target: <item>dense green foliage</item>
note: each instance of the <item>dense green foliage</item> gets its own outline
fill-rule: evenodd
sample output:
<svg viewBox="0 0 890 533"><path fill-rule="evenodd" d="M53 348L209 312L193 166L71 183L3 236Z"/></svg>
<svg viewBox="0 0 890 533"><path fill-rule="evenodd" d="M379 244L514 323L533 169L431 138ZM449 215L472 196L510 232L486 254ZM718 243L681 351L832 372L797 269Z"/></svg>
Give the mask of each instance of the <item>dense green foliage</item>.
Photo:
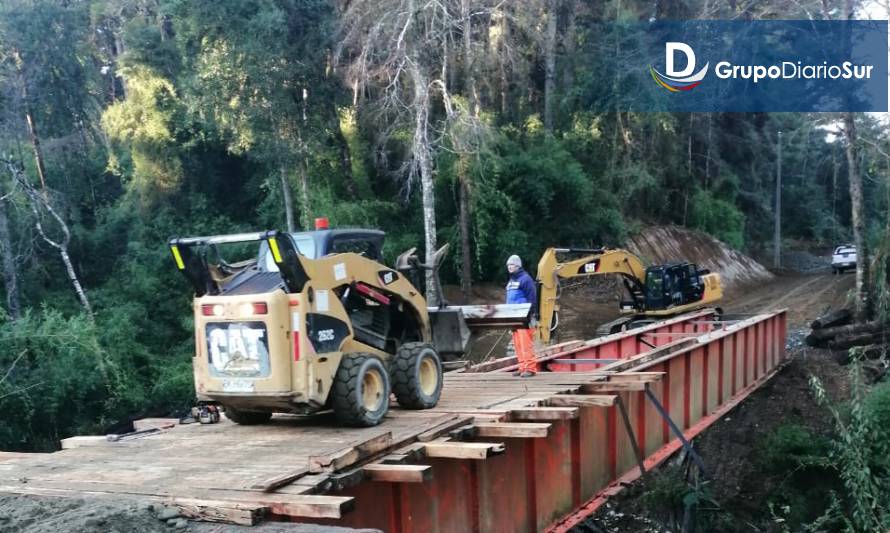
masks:
<svg viewBox="0 0 890 533"><path fill-rule="evenodd" d="M314 216L327 215L334 226L369 226L387 230L386 258L424 242L420 192L412 165L413 120L399 111L410 103L393 100L392 84L401 84L384 52L399 49L391 42L363 50L365 22L386 21L385 14L355 12L367 3L314 0L222 0L204 3L181 0L8 0L0 3L0 157L19 167L71 230L66 252L95 312L94 321L83 311L58 252L35 229L37 219L57 241L64 233L44 206L36 210L6 166L0 165L0 216L9 226L0 253L11 258L17 286L5 271L6 312L0 319L0 411L0 448L48 448L59 436L140 414L168 412L187 404L191 396L189 291L175 271L163 243L172 235L210 234L287 226L285 201L292 201L296 225L306 229ZM761 249L771 237L777 130L785 131L783 235L824 244L849 239L850 213L843 145L825 134L833 117L749 114L590 113L585 95L609 93L611 82L596 77L595 21L651 16L645 4L562 2L554 14L545 1L490 2L473 0L470 13L447 24L449 49L433 54L429 43L440 34L406 33L435 80L428 107L439 241L453 244L445 281L460 280L460 183L466 183L472 281L501 280L503 258L517 252L531 265L546 245L617 244L643 224L676 224L704 230L742 249ZM886 210L885 160L863 145L869 220ZM547 89L544 26L548 16L558 17L552 88ZM859 117L862 137L887 144L881 129L867 117ZM692 17L700 7L691 2L659 17ZM382 2L377 9L398 8L398 2ZM22 311L15 321L14 298ZM751 10L745 17L770 16Z"/></svg>

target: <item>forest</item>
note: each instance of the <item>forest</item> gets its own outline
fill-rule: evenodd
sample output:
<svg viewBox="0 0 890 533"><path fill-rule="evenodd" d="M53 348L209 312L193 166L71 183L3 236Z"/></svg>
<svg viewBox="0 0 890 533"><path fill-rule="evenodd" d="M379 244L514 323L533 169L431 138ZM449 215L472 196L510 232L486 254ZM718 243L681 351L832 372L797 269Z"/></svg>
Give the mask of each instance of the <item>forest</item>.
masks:
<svg viewBox="0 0 890 533"><path fill-rule="evenodd" d="M890 138L881 117L867 114L657 113L591 111L591 96L610 92L612 81L598 77L597 61L607 53L596 33L599 22L612 20L826 18L857 8L849 2L766 2L519 0L331 0L3 0L0 4L0 249L4 300L0 308L0 450L52 450L63 436L105 429L130 418L176 412L192 402L190 291L176 270L165 244L170 237L270 229L301 230L323 215L336 227L359 226L386 230L386 260L413 246L428 251L451 244L444 280L468 292L475 283L503 281L505 257L516 253L530 264L550 245L615 245L646 224L673 224L701 230L749 253L771 253L776 173L781 149L783 243L826 246L855 240L879 248L888 233ZM850 176L862 184L861 228L854 236Z"/></svg>

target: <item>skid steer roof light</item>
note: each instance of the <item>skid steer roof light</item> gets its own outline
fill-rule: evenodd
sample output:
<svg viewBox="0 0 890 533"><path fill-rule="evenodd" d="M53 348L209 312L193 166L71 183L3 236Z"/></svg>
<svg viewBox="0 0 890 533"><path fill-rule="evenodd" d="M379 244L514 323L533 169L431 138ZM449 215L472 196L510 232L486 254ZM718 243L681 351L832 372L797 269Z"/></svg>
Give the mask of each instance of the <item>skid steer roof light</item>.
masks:
<svg viewBox="0 0 890 533"><path fill-rule="evenodd" d="M329 222L327 217L319 217L315 219L315 229L320 230L329 229Z"/></svg>

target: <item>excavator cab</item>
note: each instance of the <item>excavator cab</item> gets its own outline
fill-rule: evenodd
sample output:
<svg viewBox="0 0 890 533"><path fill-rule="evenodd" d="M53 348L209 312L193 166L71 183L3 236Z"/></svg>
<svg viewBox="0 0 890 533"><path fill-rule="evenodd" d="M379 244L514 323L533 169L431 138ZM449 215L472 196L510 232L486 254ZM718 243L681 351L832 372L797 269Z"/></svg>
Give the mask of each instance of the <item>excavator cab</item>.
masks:
<svg viewBox="0 0 890 533"><path fill-rule="evenodd" d="M615 333L642 323L698 309L717 302L723 297L719 275L689 262L676 262L646 267L641 258L626 250L602 248L585 249L565 248L547 248L538 263L537 279L539 290L539 320L537 328L537 338L547 343L558 324L560 280L603 275L616 275L621 277L628 299L621 299L620 306L621 318L601 325L597 331L601 334Z"/></svg>
<svg viewBox="0 0 890 533"><path fill-rule="evenodd" d="M653 310L667 309L673 306L678 306L700 301L704 293L704 285L700 277L709 272L697 269L696 265L688 263L674 263L663 265L651 266L646 269L645 286L645 303L646 309Z"/></svg>

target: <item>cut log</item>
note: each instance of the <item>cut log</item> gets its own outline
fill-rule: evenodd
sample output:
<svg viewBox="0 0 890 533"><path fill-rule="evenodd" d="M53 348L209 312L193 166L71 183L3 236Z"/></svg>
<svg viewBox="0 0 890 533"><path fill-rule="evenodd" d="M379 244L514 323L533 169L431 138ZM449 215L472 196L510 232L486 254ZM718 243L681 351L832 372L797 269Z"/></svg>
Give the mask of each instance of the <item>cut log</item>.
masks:
<svg viewBox="0 0 890 533"><path fill-rule="evenodd" d="M869 344L861 347L862 352L864 359L869 360L880 359L890 352L890 346L879 344ZM848 365L851 361L850 353L849 349L832 350L832 357L838 364L843 366Z"/></svg>
<svg viewBox="0 0 890 533"><path fill-rule="evenodd" d="M827 348L828 346L829 339L822 339L814 336L812 332L805 337L805 342L808 346L816 348Z"/></svg>
<svg viewBox="0 0 890 533"><path fill-rule="evenodd" d="M845 325L849 324L853 318L852 310L844 308L830 312L814 320L811 324L811 329L822 329Z"/></svg>
<svg viewBox="0 0 890 533"><path fill-rule="evenodd" d="M863 333L872 333L885 332L890 333L890 324L878 321L877 321L833 327L813 330L810 334L815 340L826 340L841 336L845 336Z"/></svg>
<svg viewBox="0 0 890 533"><path fill-rule="evenodd" d="M863 346L875 344L883 344L890 341L890 330L873 333L859 333L847 335L842 335L838 336L833 340L829 342L830 349L845 349L857 346Z"/></svg>

